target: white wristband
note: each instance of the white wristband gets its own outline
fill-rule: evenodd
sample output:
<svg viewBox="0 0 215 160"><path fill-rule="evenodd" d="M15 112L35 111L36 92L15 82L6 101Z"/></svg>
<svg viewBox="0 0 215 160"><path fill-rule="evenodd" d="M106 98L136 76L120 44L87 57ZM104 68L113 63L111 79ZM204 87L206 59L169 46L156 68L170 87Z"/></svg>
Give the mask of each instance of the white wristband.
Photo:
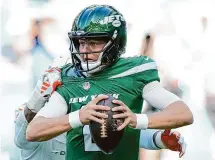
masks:
<svg viewBox="0 0 215 160"><path fill-rule="evenodd" d="M163 143L161 139L161 134L164 132L160 131L159 131L155 138L155 142L158 147L162 149L166 149L167 148Z"/></svg>
<svg viewBox="0 0 215 160"><path fill-rule="evenodd" d="M137 120L136 130L137 129L147 129L148 127L148 118L146 114L136 114Z"/></svg>
<svg viewBox="0 0 215 160"><path fill-rule="evenodd" d="M79 111L81 110L79 110L69 113L69 122L71 126L73 129L78 127L83 126L83 125L80 120L79 115Z"/></svg>

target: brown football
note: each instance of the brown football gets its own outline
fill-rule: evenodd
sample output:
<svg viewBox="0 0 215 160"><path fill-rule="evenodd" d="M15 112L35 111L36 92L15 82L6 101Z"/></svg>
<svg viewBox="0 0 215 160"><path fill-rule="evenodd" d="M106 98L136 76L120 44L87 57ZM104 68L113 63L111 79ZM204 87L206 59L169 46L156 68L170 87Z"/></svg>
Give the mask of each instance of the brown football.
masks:
<svg viewBox="0 0 215 160"><path fill-rule="evenodd" d="M105 123L102 125L99 123L92 121L90 122L89 126L92 137L97 146L100 148L103 153L107 154L111 154L113 153L120 142L122 138L124 131L124 129L120 131L117 131L118 126L120 126L124 121L124 119L114 119L112 116L115 114L121 113L119 112L114 112L110 110L111 111L99 111L101 112L105 112L108 114L108 118L103 120L105 120ZM112 108L118 106L117 104L112 103L112 100L114 100L114 97L110 95L107 96L109 96L108 98L97 103L97 104L111 107Z"/></svg>

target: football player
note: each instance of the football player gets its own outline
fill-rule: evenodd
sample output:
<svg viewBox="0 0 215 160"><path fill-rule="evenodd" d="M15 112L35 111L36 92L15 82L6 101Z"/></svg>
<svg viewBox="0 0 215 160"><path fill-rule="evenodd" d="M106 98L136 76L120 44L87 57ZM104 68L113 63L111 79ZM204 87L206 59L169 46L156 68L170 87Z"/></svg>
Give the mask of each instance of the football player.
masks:
<svg viewBox="0 0 215 160"><path fill-rule="evenodd" d="M21 149L21 154L20 152L21 159L29 159L36 160L40 159L49 160L61 160L65 159L66 149L66 135L62 134L50 140L42 142L31 142L26 140L26 129L28 125L34 117L39 110L44 106L48 99L55 90L58 85L59 87L62 83L61 82L60 69L56 68L52 68L47 70L40 80L39 80L28 102L20 106L16 111L15 130L16 132L14 137L14 141L17 146ZM179 151L179 157L182 157L185 152L186 148L186 144L183 137L177 132L170 132L170 130L161 131L157 130L148 129L146 130L141 130L140 141L140 147L143 148L153 150L165 149L169 149L175 151ZM66 57L61 57L56 59L52 65L53 66L59 67L63 64L66 64L71 61ZM75 74L70 75L75 77Z"/></svg>
<svg viewBox="0 0 215 160"><path fill-rule="evenodd" d="M27 140L32 141L43 141L51 139L67 131L66 155L66 159L80 159L85 160L104 159L108 159L112 160L117 159L138 159L140 130L145 129L170 129L188 125L193 123L193 117L191 112L185 103L180 98L164 89L159 83L159 78L156 63L152 60L144 56L128 58L119 57L124 53L126 44L126 23L122 15L116 9L111 6L103 5L94 5L86 8L78 15L74 22L71 33L68 34L71 41L71 52L72 64L65 65L62 69L61 76L63 85L57 88L43 108L37 114L27 127L26 136ZM98 110L110 110L109 106L96 105L99 101L107 98L106 94L111 94L118 99L112 102L121 105L118 107L114 107L112 111L121 111L124 113L115 115L112 118L125 118L124 123L118 127L118 131L127 127L124 133L124 137L114 154L108 155L103 154L97 146L92 141L88 125L90 120L103 124L102 118L107 118L107 114L98 112ZM163 111L149 115L141 114L142 104L144 99L150 104ZM84 77L72 77L68 75L74 70ZM167 135L172 132L168 131L165 134Z"/></svg>

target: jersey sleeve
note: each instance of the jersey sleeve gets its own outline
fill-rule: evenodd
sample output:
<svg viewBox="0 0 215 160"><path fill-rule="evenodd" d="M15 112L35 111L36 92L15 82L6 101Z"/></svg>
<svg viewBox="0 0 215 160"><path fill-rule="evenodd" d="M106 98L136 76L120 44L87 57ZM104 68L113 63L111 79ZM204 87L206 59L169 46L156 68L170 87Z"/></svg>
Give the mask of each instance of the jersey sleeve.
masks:
<svg viewBox="0 0 215 160"><path fill-rule="evenodd" d="M28 123L24 115L24 110L18 111L21 113L19 113L15 123L15 132L14 141L17 147L19 147L21 149L28 150L32 150L36 149L41 142L31 142L26 139L26 132L28 124Z"/></svg>
<svg viewBox="0 0 215 160"><path fill-rule="evenodd" d="M52 118L59 117L63 115L66 115L68 109L67 104L64 99L59 93L55 91L49 99L49 100L45 105L37 114L34 118L40 116L42 116L48 118Z"/></svg>
<svg viewBox="0 0 215 160"><path fill-rule="evenodd" d="M69 107L70 105L68 99L69 101L70 97L67 91L66 86L62 85L63 86L58 87L56 90L56 92L60 95L62 96L60 97L64 97L64 100L67 106L68 106L67 109L67 114L71 112L71 107ZM63 84L64 84L65 81L63 81Z"/></svg>
<svg viewBox="0 0 215 160"><path fill-rule="evenodd" d="M177 101L181 101L181 99L179 97L163 88L163 87L159 82L155 81L149 83L145 86L144 86L142 95L145 100L151 105L156 108L160 110L162 110L164 109L171 104Z"/></svg>

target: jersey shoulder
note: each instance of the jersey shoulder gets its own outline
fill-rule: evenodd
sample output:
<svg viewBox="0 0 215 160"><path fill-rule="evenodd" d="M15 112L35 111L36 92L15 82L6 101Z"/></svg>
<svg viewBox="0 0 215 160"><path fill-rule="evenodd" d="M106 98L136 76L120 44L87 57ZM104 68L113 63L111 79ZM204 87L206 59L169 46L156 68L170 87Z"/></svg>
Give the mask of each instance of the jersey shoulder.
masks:
<svg viewBox="0 0 215 160"><path fill-rule="evenodd" d="M143 86L153 81L160 81L159 75L158 74L157 65L155 61L148 57L144 56L135 56L137 57L121 58L120 58L118 62L111 68L109 73L110 75L109 79L122 78L133 78L133 79L135 82L135 84L139 83L140 86Z"/></svg>
<svg viewBox="0 0 215 160"><path fill-rule="evenodd" d="M136 79L138 82L142 82L145 85L153 81L160 81L159 75L158 72L158 67L156 62L152 59L146 56L137 56L139 57L135 57L132 59L133 65L134 65L136 69L139 74L136 74Z"/></svg>
<svg viewBox="0 0 215 160"><path fill-rule="evenodd" d="M72 68L73 70L73 65L69 63L70 64L63 65L61 68L61 77L67 77L68 73Z"/></svg>
<svg viewBox="0 0 215 160"><path fill-rule="evenodd" d="M140 56L129 57L125 58L121 58L122 63L130 63L134 66L137 66L143 64L154 62L154 63L156 62L152 59L146 56L144 56L140 55Z"/></svg>
<svg viewBox="0 0 215 160"><path fill-rule="evenodd" d="M103 74L110 75L108 76L115 77L128 76L132 75L133 76L139 73L149 70L157 70L157 66L155 62L151 58L144 56L137 56L135 57L119 58L119 60L113 65L105 70Z"/></svg>
<svg viewBox="0 0 215 160"><path fill-rule="evenodd" d="M116 68L122 67L126 70L130 69L135 67L144 68L144 66L153 66L153 68L157 68L157 65L155 61L150 58L146 56L136 56L134 57L120 58L118 62L113 66Z"/></svg>

